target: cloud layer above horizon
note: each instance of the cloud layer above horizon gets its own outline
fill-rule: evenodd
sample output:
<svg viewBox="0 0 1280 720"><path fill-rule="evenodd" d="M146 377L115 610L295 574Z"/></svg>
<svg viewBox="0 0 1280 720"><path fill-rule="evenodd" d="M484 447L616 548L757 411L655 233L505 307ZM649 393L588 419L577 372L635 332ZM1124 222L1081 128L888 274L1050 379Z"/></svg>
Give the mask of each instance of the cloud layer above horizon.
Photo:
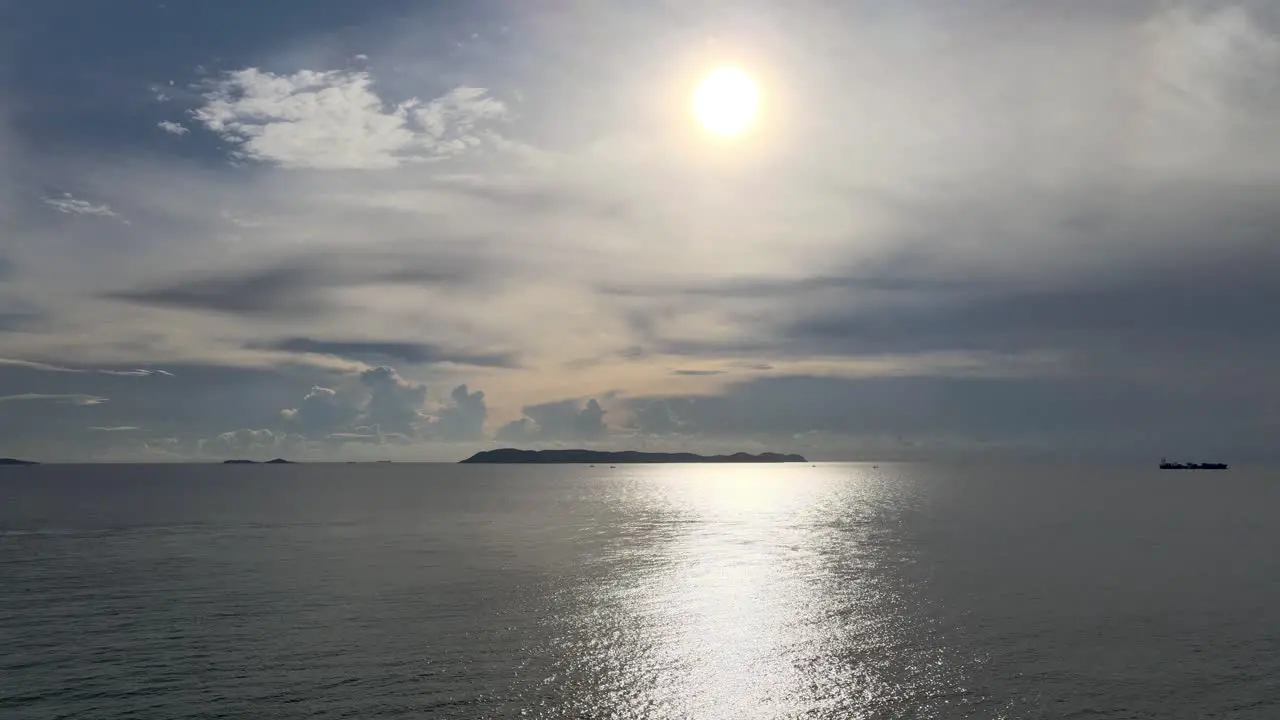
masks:
<svg viewBox="0 0 1280 720"><path fill-rule="evenodd" d="M221 3L212 14L184 4L64 2L0 4L0 318L0 453L49 459L147 460L282 455L304 458L456 459L494 444L803 452L818 459L947 457L977 453L1275 458L1279 415L1280 202L1280 14L1270 3L1136 0L1103 4L916 1L774 5L752 1L621 4L338 2ZM685 97L700 75L727 61L747 68L763 88L762 118L752 133L734 142L710 141L689 119Z"/></svg>

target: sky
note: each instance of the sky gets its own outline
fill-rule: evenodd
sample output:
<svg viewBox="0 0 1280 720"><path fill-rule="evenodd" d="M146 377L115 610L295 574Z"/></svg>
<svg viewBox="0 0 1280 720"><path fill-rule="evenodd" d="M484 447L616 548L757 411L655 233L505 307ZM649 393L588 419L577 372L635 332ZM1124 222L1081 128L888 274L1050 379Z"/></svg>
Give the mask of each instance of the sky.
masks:
<svg viewBox="0 0 1280 720"><path fill-rule="evenodd" d="M1266 461L1280 453L1280 9L1265 1L877 0L769 3L760 0L498 1L0 0L0 454L50 461L163 461L232 458L455 460L492 446L799 452L818 460L1022 457ZM741 136L715 137L693 119L689 101L699 80L723 65L747 72L759 89L759 114Z"/></svg>

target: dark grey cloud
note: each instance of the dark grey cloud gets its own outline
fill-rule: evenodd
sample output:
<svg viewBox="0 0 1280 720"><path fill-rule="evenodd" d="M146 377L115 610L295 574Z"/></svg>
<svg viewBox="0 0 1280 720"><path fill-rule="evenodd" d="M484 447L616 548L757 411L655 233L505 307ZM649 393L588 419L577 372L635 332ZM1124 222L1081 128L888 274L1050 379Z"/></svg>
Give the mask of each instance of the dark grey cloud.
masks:
<svg viewBox="0 0 1280 720"><path fill-rule="evenodd" d="M794 298L801 295L834 290L896 292L947 291L962 291L972 288L980 282L965 279L930 276L901 265L909 264L909 258L900 252L889 258L867 263L850 264L845 274L825 274L794 279L760 278L738 278L703 284L685 285L603 282L596 287L603 295L627 298L717 298L732 299L755 298Z"/></svg>
<svg viewBox="0 0 1280 720"><path fill-rule="evenodd" d="M383 366L364 371L359 377L370 394L361 417L364 423L376 427L383 433L396 433L411 437L417 436L418 427L425 419L422 409L427 397L426 385L404 380L393 367Z"/></svg>
<svg viewBox="0 0 1280 720"><path fill-rule="evenodd" d="M683 376L714 376L724 374L724 371L718 370L700 370L679 369L672 371L672 375Z"/></svg>
<svg viewBox="0 0 1280 720"><path fill-rule="evenodd" d="M536 439L537 429L533 421L526 417L523 417L504 425L495 432L495 440L500 442L517 443L528 442Z"/></svg>
<svg viewBox="0 0 1280 720"><path fill-rule="evenodd" d="M1168 269L1157 267L1136 276L1082 281L1067 285L1009 289L908 307L884 308L859 313L856 309L830 311L802 318L786 326L783 339L803 341L809 349L839 349L855 353L902 352L960 349L1011 351L1090 343L1150 344L1168 350L1171 345L1230 341L1235 337L1262 340L1273 325L1272 310L1280 299L1280 290L1274 282L1280 263L1250 263L1242 257L1238 266L1223 268L1205 264Z"/></svg>
<svg viewBox="0 0 1280 720"><path fill-rule="evenodd" d="M604 421L605 413L598 400L593 398L584 402L577 399L571 399L523 407L524 417L501 427L495 436L497 440L511 442L574 441L591 441L603 439L609 431Z"/></svg>
<svg viewBox="0 0 1280 720"><path fill-rule="evenodd" d="M35 313L17 312L8 312L0 309L0 332L13 332L31 329L39 325L41 316Z"/></svg>
<svg viewBox="0 0 1280 720"><path fill-rule="evenodd" d="M481 440L484 436L484 424L487 417L487 409L484 392L478 391L471 392L466 384L457 387L451 392L449 404L442 409L432 427L434 434L445 440L462 441Z"/></svg>
<svg viewBox="0 0 1280 720"><path fill-rule="evenodd" d="M690 430L677 414L673 404L681 401L662 398L636 400L629 404L632 415L630 427L649 435L664 436L678 433L683 430Z"/></svg>
<svg viewBox="0 0 1280 720"><path fill-rule="evenodd" d="M1119 380L1055 378L965 378L923 377L855 379L805 376L758 379L730 386L722 395L640 398L629 401L630 426L644 435L690 435L707 439L761 437L787 444L794 436L817 432L840 438L826 452L840 457L841 443L853 449L859 438L891 438L904 452L926 456L942 442L949 447L983 448L994 444L1055 449L1060 455L1106 456L1145 460L1164 454L1183 452L1267 458L1275 454L1266 419L1273 409L1264 398L1220 397L1190 389L1182 393Z"/></svg>
<svg viewBox="0 0 1280 720"><path fill-rule="evenodd" d="M377 284L464 285L480 282L485 273L479 265L448 258L429 259L413 255L401 257L392 252L370 257L337 253L285 259L267 267L234 269L182 278L161 285L105 293L104 297L147 305L207 311L235 315L301 317L317 315L328 309L330 301L328 291L338 288Z"/></svg>
<svg viewBox="0 0 1280 720"><path fill-rule="evenodd" d="M426 440L473 440L481 438L487 414L484 393L459 385L434 419L427 412L427 386L401 377L394 368L382 366L360 373L338 373L297 365L263 370L177 365L171 375L148 380L127 373L112 374L64 368L59 372L31 365L0 365L0 454L64 460L89 460L106 457L196 456L202 439L205 454L211 457L263 454L280 455L334 452L334 442L362 441L380 444L411 444ZM166 441L172 437L181 441L176 446Z"/></svg>
<svg viewBox="0 0 1280 720"><path fill-rule="evenodd" d="M291 337L270 342L252 345L252 347L282 350L290 352L327 354L362 360L390 359L416 364L451 363L481 367L514 368L520 366L517 357L511 353L481 353L452 350L428 343L384 341L323 340L302 337Z"/></svg>
<svg viewBox="0 0 1280 720"><path fill-rule="evenodd" d="M1006 190L961 195L964 203L927 201L914 214L937 226L926 240L904 236L902 246L866 266L835 259L845 272L792 280L747 278L666 288L680 311L716 311L740 321L737 339L722 341L663 335L664 306L640 303L632 311L630 325L649 353L766 361L821 356L923 355L955 351L979 354L1051 353L1066 360L1075 372L1159 376L1168 382L1206 382L1204 368L1257 387L1275 384L1265 365L1280 362L1280 324L1272 318L1280 299L1280 245L1280 213L1271 199L1280 195L1274 184L1184 182L1134 188L1113 182L1099 182L1114 198L1095 190L1049 202L1031 193L1021 209ZM662 299L662 288L632 287L616 298Z"/></svg>
<svg viewBox="0 0 1280 720"><path fill-rule="evenodd" d="M464 384L454 388L444 406L432 418L426 411L427 385L403 379L393 367L381 366L365 371L354 377L354 382L335 388L315 386L296 404L280 412L285 424L290 431L314 440L331 440L375 442L429 440L434 439L456 441L483 439L487 410L484 391L472 391Z"/></svg>
<svg viewBox="0 0 1280 720"><path fill-rule="evenodd" d="M305 436L313 438L325 436L337 428L345 427L354 422L359 415L360 409L352 399L340 394L335 389L319 386L313 386L296 407L282 410L281 415L295 431Z"/></svg>
<svg viewBox="0 0 1280 720"><path fill-rule="evenodd" d="M143 289L120 291L107 294L108 298L148 305L210 311L240 315L306 315L319 311L324 301L320 293L323 288L316 273L310 268L295 266L246 271L242 274L190 278L174 283Z"/></svg>
<svg viewBox="0 0 1280 720"><path fill-rule="evenodd" d="M38 328L44 316L40 309L24 297L15 295L0 296L0 332L20 331ZM4 267L0 267L0 284L6 280ZM8 270L12 273L13 267ZM0 263L4 258L0 257Z"/></svg>
<svg viewBox="0 0 1280 720"><path fill-rule="evenodd" d="M91 371L59 372L28 366L0 364L0 396L32 394L66 397L60 401L0 402L1 454L18 456L29 454L42 458L92 460L99 453L124 446L128 442L158 442L162 438L179 437L194 443L196 438L211 438L231 428L290 429L279 413L282 407L297 407L302 388L334 382L334 374L304 367L258 369L179 365L166 366L174 376L139 377L126 374L107 374ZM91 430L90 426L105 427L139 426L147 430L134 433L115 433ZM77 398L106 398L110 401L88 406L69 405Z"/></svg>

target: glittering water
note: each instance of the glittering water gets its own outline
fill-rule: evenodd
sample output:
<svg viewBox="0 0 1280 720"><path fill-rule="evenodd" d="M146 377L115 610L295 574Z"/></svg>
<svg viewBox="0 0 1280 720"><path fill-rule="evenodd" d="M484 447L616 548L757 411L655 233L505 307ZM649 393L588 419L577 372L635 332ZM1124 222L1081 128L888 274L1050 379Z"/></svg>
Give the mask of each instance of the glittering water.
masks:
<svg viewBox="0 0 1280 720"><path fill-rule="evenodd" d="M43 467L3 469L0 489L0 717L25 718L891 718L1277 718L1280 707L1280 474L1262 470L1174 474L1135 469L950 468L914 465L551 467L338 466Z"/></svg>

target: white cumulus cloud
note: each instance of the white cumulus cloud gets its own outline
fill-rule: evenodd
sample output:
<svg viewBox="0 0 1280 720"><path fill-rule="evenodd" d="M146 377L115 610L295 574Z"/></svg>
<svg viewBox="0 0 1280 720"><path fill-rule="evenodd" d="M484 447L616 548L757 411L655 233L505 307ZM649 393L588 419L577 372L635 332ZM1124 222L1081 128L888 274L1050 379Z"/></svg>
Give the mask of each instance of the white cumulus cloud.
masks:
<svg viewBox="0 0 1280 720"><path fill-rule="evenodd" d="M167 133L177 136L182 136L190 133L190 129L179 123L171 121L162 121L157 124L157 127Z"/></svg>
<svg viewBox="0 0 1280 720"><path fill-rule="evenodd" d="M459 88L425 104L415 97L398 103L387 103L376 93L372 76L366 72L305 70L282 76L252 67L227 74L204 94L205 104L195 112L196 120L238 147L239 156L291 168L332 169L385 169L413 160L442 159L483 143L480 125L506 117L507 107L480 88Z"/></svg>

